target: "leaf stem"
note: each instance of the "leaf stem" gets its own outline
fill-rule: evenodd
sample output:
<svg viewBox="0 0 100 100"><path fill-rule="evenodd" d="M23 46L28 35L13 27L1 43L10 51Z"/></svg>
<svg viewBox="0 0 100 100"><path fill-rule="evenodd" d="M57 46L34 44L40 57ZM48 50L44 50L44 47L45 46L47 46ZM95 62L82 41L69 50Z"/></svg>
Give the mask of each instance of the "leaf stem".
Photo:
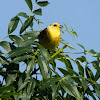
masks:
<svg viewBox="0 0 100 100"><path fill-rule="evenodd" d="M61 49L60 49L55 53L52 55L52 59L53 58L61 52L62 52L63 49L66 48L67 45L66 45Z"/></svg>
<svg viewBox="0 0 100 100"><path fill-rule="evenodd" d="M35 6L37 2L33 5L33 7L29 15L29 19L31 15L31 13L32 13Z"/></svg>
<svg viewBox="0 0 100 100"><path fill-rule="evenodd" d="M28 17L30 18L34 8L37 2L33 5L33 7ZM24 30L27 31L27 28Z"/></svg>
<svg viewBox="0 0 100 100"><path fill-rule="evenodd" d="M0 43L2 41L10 35L7 35L7 36L0 40Z"/></svg>
<svg viewBox="0 0 100 100"><path fill-rule="evenodd" d="M84 53L89 54L93 56L94 54L86 52Z"/></svg>
<svg viewBox="0 0 100 100"><path fill-rule="evenodd" d="M85 52L67 52L63 51L62 53L66 53L77 54L81 54Z"/></svg>

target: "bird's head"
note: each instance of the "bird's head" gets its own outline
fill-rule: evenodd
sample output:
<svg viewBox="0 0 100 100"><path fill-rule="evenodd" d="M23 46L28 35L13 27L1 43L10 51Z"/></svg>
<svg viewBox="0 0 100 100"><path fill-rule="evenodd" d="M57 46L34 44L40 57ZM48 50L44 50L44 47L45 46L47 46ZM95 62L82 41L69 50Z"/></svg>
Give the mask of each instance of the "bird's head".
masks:
<svg viewBox="0 0 100 100"><path fill-rule="evenodd" d="M52 29L51 28L54 30L61 30L59 29L63 27L63 26L57 23L54 23L47 27L48 28Z"/></svg>

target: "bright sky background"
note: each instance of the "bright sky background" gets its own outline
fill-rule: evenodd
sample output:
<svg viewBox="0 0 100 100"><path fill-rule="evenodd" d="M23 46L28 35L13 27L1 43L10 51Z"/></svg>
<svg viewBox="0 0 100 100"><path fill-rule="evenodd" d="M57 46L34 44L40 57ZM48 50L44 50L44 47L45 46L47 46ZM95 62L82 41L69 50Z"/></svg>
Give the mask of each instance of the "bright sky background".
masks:
<svg viewBox="0 0 100 100"><path fill-rule="evenodd" d="M43 15L38 17L40 20L41 21L45 23L40 27L43 29L47 26L55 22L57 22L63 25L63 22L67 25L70 30L70 26L72 26L77 33L79 37L74 39L67 33L63 34L62 33L62 38L63 38L73 46L79 50L81 53L82 49L78 46L77 47L76 43L80 43L81 44L88 50L93 49L98 52L100 52L100 46L99 48L100 40L100 0L47 0L51 3L46 7L42 7L43 11ZM28 7L25 2L25 0L2 0L0 3L0 36L0 40L6 36L7 36L8 26L10 19L20 12L24 12L28 14L30 13L30 11ZM39 31L39 27L35 26L34 29L38 29ZM39 8L39 6L37 6L33 9L35 9ZM16 32L19 32L19 28L18 30ZM92 57L91 59L88 59L91 61ZM19 27L21 27L20 25ZM15 34L17 33L13 33Z"/></svg>

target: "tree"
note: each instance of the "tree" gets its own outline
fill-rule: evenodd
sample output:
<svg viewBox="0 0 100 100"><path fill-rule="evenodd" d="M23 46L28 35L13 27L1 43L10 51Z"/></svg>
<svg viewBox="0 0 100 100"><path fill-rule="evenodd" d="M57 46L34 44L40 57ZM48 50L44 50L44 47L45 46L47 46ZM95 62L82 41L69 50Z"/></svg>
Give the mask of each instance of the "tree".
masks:
<svg viewBox="0 0 100 100"><path fill-rule="evenodd" d="M38 36L40 33L40 31L34 31L33 28L34 24L33 23L35 20L38 24L39 26L43 23L34 15L42 15L42 8L40 8L36 10L35 11L33 6L38 5L40 7L44 7L48 5L50 3L47 1L40 1L36 0L34 5L33 4L31 0L25 0L30 10L30 15L27 15L27 14L23 12L19 13L14 17L11 19L8 28L8 36L7 36L11 41L12 42L4 41L3 40L0 42L0 46L8 52L6 54L1 48L0 53L0 64L1 62L0 71L0 75L2 76L3 80L0 79L0 98L4 100L35 100L89 100L90 97L96 100L97 98L100 99L100 85L98 81L100 76L100 72L99 74L100 69L99 65L100 61L100 53L98 53L91 49L92 50L86 50L81 44L77 44L83 49L83 52L68 52L64 51L65 47L76 50L75 49L75 48L65 41L66 40L61 39L60 42L64 46L60 49L56 48L56 49L51 51L46 49L36 41L38 41ZM66 32L70 33L72 37L76 37L78 36L76 32L74 31L72 27L71 26L71 31L68 30L67 25L63 23L66 29L67 30L62 30L62 33ZM22 25L20 29L19 35L11 35L16 29L19 23L23 24ZM90 55L96 58L96 60L91 62L87 61L86 55ZM75 59L74 59L70 57L70 53L75 54L81 53L79 54L83 55L79 57ZM66 65L62 68L58 68L56 65L56 61L58 61L63 63ZM26 68L23 72L19 69L23 66ZM78 71L73 70L74 66L78 67ZM96 69L96 74L93 73L92 68ZM22 16L25 20L23 23L22 20ZM24 65L21 64L23 63ZM56 70L58 69L59 71Z"/></svg>

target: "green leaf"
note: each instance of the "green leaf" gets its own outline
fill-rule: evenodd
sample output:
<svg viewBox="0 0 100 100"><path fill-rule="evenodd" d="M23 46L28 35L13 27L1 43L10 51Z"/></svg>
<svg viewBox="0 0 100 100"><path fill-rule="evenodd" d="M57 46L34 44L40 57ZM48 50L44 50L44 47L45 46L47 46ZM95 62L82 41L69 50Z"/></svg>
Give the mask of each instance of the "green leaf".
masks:
<svg viewBox="0 0 100 100"><path fill-rule="evenodd" d="M66 29L66 32L68 30L67 25L64 23L63 23Z"/></svg>
<svg viewBox="0 0 100 100"><path fill-rule="evenodd" d="M0 63L3 65L7 64L8 66L9 64L9 63L1 57L0 58Z"/></svg>
<svg viewBox="0 0 100 100"><path fill-rule="evenodd" d="M78 75L73 69L69 68L66 67L66 68L70 74L70 75L74 75L78 76Z"/></svg>
<svg viewBox="0 0 100 100"><path fill-rule="evenodd" d="M22 26L20 30L20 34L27 28L30 26L34 18L34 16L32 16L26 20Z"/></svg>
<svg viewBox="0 0 100 100"><path fill-rule="evenodd" d="M46 61L47 63L48 60L52 60L53 61L51 57L47 51L43 46L39 44L38 46L40 50L40 52L43 57Z"/></svg>
<svg viewBox="0 0 100 100"><path fill-rule="evenodd" d="M91 50L89 50L86 52L94 57L100 57L100 54L95 52L92 48Z"/></svg>
<svg viewBox="0 0 100 100"><path fill-rule="evenodd" d="M32 49L34 48L30 47L20 47L16 48L16 49L11 51L10 53L9 51L9 58L12 57L14 57L22 54L28 52L32 52Z"/></svg>
<svg viewBox="0 0 100 100"><path fill-rule="evenodd" d="M14 40L14 44L17 44L19 47L21 43L22 43L23 39L15 35L9 35L9 37L13 42Z"/></svg>
<svg viewBox="0 0 100 100"><path fill-rule="evenodd" d="M12 96L14 96L14 100L19 100L22 94L20 91L19 93L18 93L14 95ZM16 92L15 91L15 93L16 93ZM18 94L19 94L19 95L18 96Z"/></svg>
<svg viewBox="0 0 100 100"><path fill-rule="evenodd" d="M10 44L11 45L10 43L6 41L2 41L1 43L0 41L0 46L1 46L8 52L12 51L11 50Z"/></svg>
<svg viewBox="0 0 100 100"><path fill-rule="evenodd" d="M88 81L86 81L86 80L82 78L82 85L84 89L84 92L88 87Z"/></svg>
<svg viewBox="0 0 100 100"><path fill-rule="evenodd" d="M28 15L26 13L22 12L19 13L15 16L20 16L26 18L28 18Z"/></svg>
<svg viewBox="0 0 100 100"><path fill-rule="evenodd" d="M94 76L92 71L87 67L85 67L86 73L87 78L92 78L90 79L94 80Z"/></svg>
<svg viewBox="0 0 100 100"><path fill-rule="evenodd" d="M2 98L4 100L12 100L11 96L16 95L21 95L21 94L13 92L8 92L10 91L3 93L0 99Z"/></svg>
<svg viewBox="0 0 100 100"><path fill-rule="evenodd" d="M73 35L71 31L67 30L67 31L73 38Z"/></svg>
<svg viewBox="0 0 100 100"><path fill-rule="evenodd" d="M95 81L97 81L100 77L100 67L96 69L98 70L97 71L95 75Z"/></svg>
<svg viewBox="0 0 100 100"><path fill-rule="evenodd" d="M87 52L92 54L96 54L96 52L92 49L90 50L87 51Z"/></svg>
<svg viewBox="0 0 100 100"><path fill-rule="evenodd" d="M40 31L29 31L24 34L26 37L31 37L34 41L34 39L38 39L38 35L40 34Z"/></svg>
<svg viewBox="0 0 100 100"><path fill-rule="evenodd" d="M43 79L49 78L50 74L49 76L48 66L46 62L42 57L38 56L38 60L37 61L39 65L40 69Z"/></svg>
<svg viewBox="0 0 100 100"><path fill-rule="evenodd" d="M65 75L63 76L69 75L69 72L64 69L60 68L57 68Z"/></svg>
<svg viewBox="0 0 100 100"><path fill-rule="evenodd" d="M36 15L42 15L42 9L40 8L34 11L32 12Z"/></svg>
<svg viewBox="0 0 100 100"><path fill-rule="evenodd" d="M84 78L84 69L78 61L76 63L78 66L80 76L81 74Z"/></svg>
<svg viewBox="0 0 100 100"><path fill-rule="evenodd" d="M19 95L12 95L14 96L14 100L19 100L22 94L22 92L18 92L21 94Z"/></svg>
<svg viewBox="0 0 100 100"><path fill-rule="evenodd" d="M18 45L20 47L31 45L37 45L38 43L32 40L37 39L37 33L40 33L38 32L34 32L34 34L30 32L30 34L28 33L20 38L19 37L15 35L11 35L9 36L12 41L14 41L14 43ZM28 39L28 37L33 37L30 39Z"/></svg>
<svg viewBox="0 0 100 100"><path fill-rule="evenodd" d="M14 91L14 87L11 86L2 86L2 87L0 87L0 99L4 99L4 100L13 100L9 97L13 95L19 95L19 93L11 92L11 91ZM10 91L10 92L9 92Z"/></svg>
<svg viewBox="0 0 100 100"><path fill-rule="evenodd" d="M74 31L72 25L71 28L72 29L71 32L72 33L74 38L76 37L74 36L78 37L77 33Z"/></svg>
<svg viewBox="0 0 100 100"><path fill-rule="evenodd" d="M86 62L87 61L85 56L80 56L82 57L76 58L82 62Z"/></svg>
<svg viewBox="0 0 100 100"><path fill-rule="evenodd" d="M94 99L92 100L97 100L94 95L90 88L89 87L86 89L86 93L92 97Z"/></svg>
<svg viewBox="0 0 100 100"><path fill-rule="evenodd" d="M77 36L75 37L78 37L77 33L75 31L71 32L75 35Z"/></svg>
<svg viewBox="0 0 100 100"><path fill-rule="evenodd" d="M30 0L25 0L27 4L31 11L32 11L32 1Z"/></svg>
<svg viewBox="0 0 100 100"><path fill-rule="evenodd" d="M29 83L28 84L27 91L28 95L30 93L31 95L32 92L32 90L33 92L36 85L36 83L35 79L31 78Z"/></svg>
<svg viewBox="0 0 100 100"><path fill-rule="evenodd" d="M92 56L94 57L96 57L100 58L100 53L97 53Z"/></svg>
<svg viewBox="0 0 100 100"><path fill-rule="evenodd" d="M75 82L81 86L82 84L81 80L80 80L79 76L75 76L77 77L72 77L72 78Z"/></svg>
<svg viewBox="0 0 100 100"><path fill-rule="evenodd" d="M48 76L51 76L49 75L51 71L49 67L49 63L53 65L54 63L52 58L48 52L47 51L42 45L39 44L37 45L40 51L40 55L41 55L44 61L44 65L45 63L48 68L48 73L49 71Z"/></svg>
<svg viewBox="0 0 100 100"><path fill-rule="evenodd" d="M53 77L51 78L46 79L42 82L44 83L40 83L43 85L39 88L42 90L50 86L51 85L56 83L57 82L61 81L62 79L62 77Z"/></svg>
<svg viewBox="0 0 100 100"><path fill-rule="evenodd" d="M71 28L72 30L70 31L73 31L73 29L72 25Z"/></svg>
<svg viewBox="0 0 100 100"><path fill-rule="evenodd" d="M36 45L40 44L36 42L31 39L29 41L28 39L22 42L21 43L19 47L27 47L25 46L31 47L31 45Z"/></svg>
<svg viewBox="0 0 100 100"><path fill-rule="evenodd" d="M19 62L24 61L27 59L32 59L34 57L30 55L25 55L23 56L17 57L12 60L11 63L15 63Z"/></svg>
<svg viewBox="0 0 100 100"><path fill-rule="evenodd" d="M26 88L23 90L23 92L21 100L30 100L31 98L31 94L28 94Z"/></svg>
<svg viewBox="0 0 100 100"><path fill-rule="evenodd" d="M72 49L76 50L76 49L64 40L61 38L60 40L60 44L61 43L68 46L71 50Z"/></svg>
<svg viewBox="0 0 100 100"><path fill-rule="evenodd" d="M19 91L23 89L28 83L28 79L27 76L26 78L24 74L23 76L19 78L18 85L18 90L16 91ZM24 80L23 78L24 76Z"/></svg>
<svg viewBox="0 0 100 100"><path fill-rule="evenodd" d="M100 96L100 85L95 85L95 88L96 94L99 98Z"/></svg>
<svg viewBox="0 0 100 100"><path fill-rule="evenodd" d="M62 30L61 31L64 35L64 30Z"/></svg>
<svg viewBox="0 0 100 100"><path fill-rule="evenodd" d="M77 43L77 45L78 45L85 50L83 51L87 51L85 49L81 44Z"/></svg>
<svg viewBox="0 0 100 100"><path fill-rule="evenodd" d="M66 69L71 68L73 71L73 68L70 60L72 59L67 55L61 53L59 54L58 54L56 58L60 58L57 60L59 60L65 64L66 68Z"/></svg>
<svg viewBox="0 0 100 100"><path fill-rule="evenodd" d="M59 89L59 83L57 84L52 84L52 100L55 100L56 96L57 97Z"/></svg>
<svg viewBox="0 0 100 100"><path fill-rule="evenodd" d="M0 94L4 92L10 91L14 90L14 87L10 86L4 86L0 87Z"/></svg>
<svg viewBox="0 0 100 100"><path fill-rule="evenodd" d="M28 75L29 74L30 74L34 67L35 63L34 59L32 59L28 64L26 71Z"/></svg>
<svg viewBox="0 0 100 100"><path fill-rule="evenodd" d="M63 56L62 56L61 60L63 57L64 61L63 60L64 64L65 62L66 68L71 68L73 71L73 68L70 60L69 60L70 59L72 59L68 57L69 58L68 60L67 58L67 56L65 55ZM64 60L64 58L65 58L65 59Z"/></svg>
<svg viewBox="0 0 100 100"><path fill-rule="evenodd" d="M6 85L8 86L13 83L16 79L17 78L17 74L8 74L6 81Z"/></svg>
<svg viewBox="0 0 100 100"><path fill-rule="evenodd" d="M49 1L41 1L37 2L38 5L42 7L46 6L51 3L47 2Z"/></svg>
<svg viewBox="0 0 100 100"><path fill-rule="evenodd" d="M60 84L65 91L70 95L74 97L78 100L83 100L82 97L79 92L77 88L73 83L73 82L72 78L68 75L60 82Z"/></svg>
<svg viewBox="0 0 100 100"><path fill-rule="evenodd" d="M93 66L95 69L99 68L99 61L95 61L91 62Z"/></svg>
<svg viewBox="0 0 100 100"><path fill-rule="evenodd" d="M17 26L19 22L19 17L15 16L17 17L13 17L10 21L8 28L8 34L12 33L17 27Z"/></svg>

